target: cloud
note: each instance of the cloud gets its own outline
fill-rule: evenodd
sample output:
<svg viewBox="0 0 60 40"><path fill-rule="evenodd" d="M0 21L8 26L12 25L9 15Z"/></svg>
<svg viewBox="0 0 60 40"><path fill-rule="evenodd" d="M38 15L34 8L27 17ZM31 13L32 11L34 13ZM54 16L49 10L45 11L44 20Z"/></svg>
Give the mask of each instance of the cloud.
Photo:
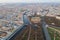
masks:
<svg viewBox="0 0 60 40"><path fill-rule="evenodd" d="M16 2L20 2L31 3L35 3L40 2L38 3L43 2L60 2L60 0L0 0L0 3L9 3L14 2L12 3Z"/></svg>
<svg viewBox="0 0 60 40"><path fill-rule="evenodd" d="M28 2L26 3L33 2L39 2L39 0L0 0L1 3L6 2Z"/></svg>

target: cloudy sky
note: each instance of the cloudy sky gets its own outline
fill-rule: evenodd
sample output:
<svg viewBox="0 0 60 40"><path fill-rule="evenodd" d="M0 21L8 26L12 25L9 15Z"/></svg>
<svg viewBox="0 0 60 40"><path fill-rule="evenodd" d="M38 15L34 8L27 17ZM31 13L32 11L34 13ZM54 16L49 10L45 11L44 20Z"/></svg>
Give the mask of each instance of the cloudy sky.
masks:
<svg viewBox="0 0 60 40"><path fill-rule="evenodd" d="M0 3L14 3L18 2L23 3L36 3L47 2L60 2L60 0L0 0Z"/></svg>

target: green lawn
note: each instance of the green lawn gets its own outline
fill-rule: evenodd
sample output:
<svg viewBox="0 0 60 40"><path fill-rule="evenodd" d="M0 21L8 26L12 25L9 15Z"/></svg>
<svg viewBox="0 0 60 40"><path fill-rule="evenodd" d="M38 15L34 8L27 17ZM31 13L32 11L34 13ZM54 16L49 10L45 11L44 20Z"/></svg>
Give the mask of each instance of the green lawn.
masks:
<svg viewBox="0 0 60 40"><path fill-rule="evenodd" d="M58 30L60 30L60 27L52 27Z"/></svg>
<svg viewBox="0 0 60 40"><path fill-rule="evenodd" d="M47 28L51 38L51 40L54 40L54 33L56 35L55 40L60 40L60 34L58 32L54 32L54 30L49 28Z"/></svg>

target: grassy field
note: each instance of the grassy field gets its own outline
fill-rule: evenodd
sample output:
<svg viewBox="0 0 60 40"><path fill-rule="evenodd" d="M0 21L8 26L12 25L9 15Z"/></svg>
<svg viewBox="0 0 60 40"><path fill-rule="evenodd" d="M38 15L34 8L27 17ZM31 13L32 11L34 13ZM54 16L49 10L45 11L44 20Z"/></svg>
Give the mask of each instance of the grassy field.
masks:
<svg viewBox="0 0 60 40"><path fill-rule="evenodd" d="M60 27L52 27L58 30L60 30Z"/></svg>
<svg viewBox="0 0 60 40"><path fill-rule="evenodd" d="M51 38L51 40L55 40L53 39L57 40L60 40L60 33L59 33L56 31L50 28L47 28Z"/></svg>

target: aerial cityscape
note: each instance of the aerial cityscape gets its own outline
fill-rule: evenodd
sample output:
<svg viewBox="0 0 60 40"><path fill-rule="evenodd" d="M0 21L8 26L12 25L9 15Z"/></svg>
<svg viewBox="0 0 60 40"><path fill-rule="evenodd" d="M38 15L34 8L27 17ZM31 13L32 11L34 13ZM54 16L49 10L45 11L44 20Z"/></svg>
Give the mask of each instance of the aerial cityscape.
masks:
<svg viewBox="0 0 60 40"><path fill-rule="evenodd" d="M0 3L0 40L60 40L60 4L58 3L6 3L4 4Z"/></svg>

